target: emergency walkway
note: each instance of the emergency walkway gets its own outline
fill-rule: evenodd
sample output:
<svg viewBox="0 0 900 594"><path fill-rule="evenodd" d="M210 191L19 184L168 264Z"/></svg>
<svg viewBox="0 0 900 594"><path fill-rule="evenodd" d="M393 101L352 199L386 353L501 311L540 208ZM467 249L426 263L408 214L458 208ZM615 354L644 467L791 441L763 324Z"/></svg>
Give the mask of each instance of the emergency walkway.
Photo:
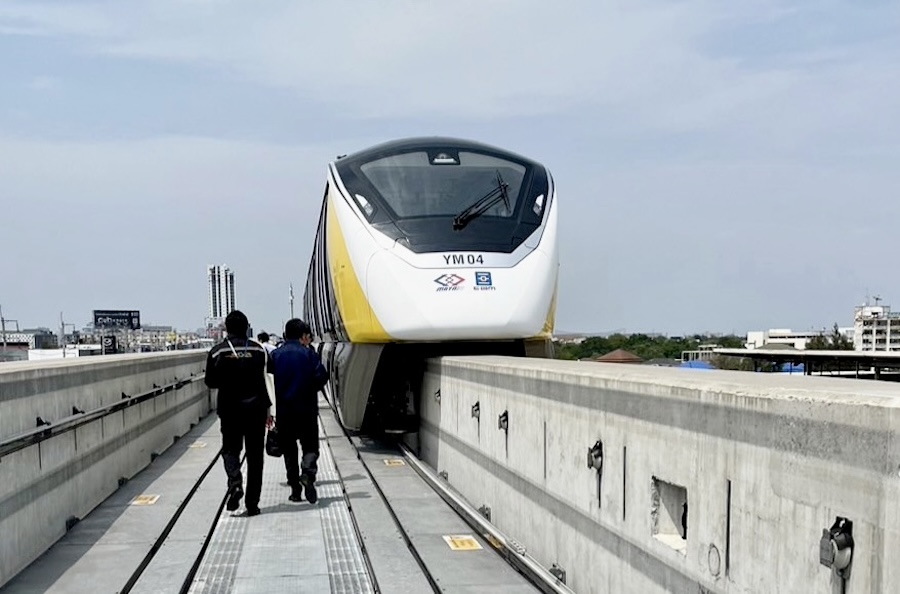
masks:
<svg viewBox="0 0 900 594"><path fill-rule="evenodd" d="M233 513L224 510L225 475L218 455L221 439L216 415L210 415L71 529L59 542L2 588L2 594L174 593L189 594L319 593L524 592L539 591L453 511L396 446L352 438L343 433L324 400L320 403L321 442L316 504L290 502L283 461L266 456L260 516L247 517L243 508Z"/></svg>

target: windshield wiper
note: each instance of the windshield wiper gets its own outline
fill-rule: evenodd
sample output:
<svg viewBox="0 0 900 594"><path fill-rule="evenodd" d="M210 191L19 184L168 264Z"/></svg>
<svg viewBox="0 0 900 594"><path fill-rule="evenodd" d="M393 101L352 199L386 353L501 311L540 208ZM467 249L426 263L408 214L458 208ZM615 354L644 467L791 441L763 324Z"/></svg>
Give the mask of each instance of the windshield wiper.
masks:
<svg viewBox="0 0 900 594"><path fill-rule="evenodd" d="M499 202L502 201L508 213L510 210L510 203L508 193L508 184L504 182L499 171L497 171L497 186L484 196L462 211L454 218L453 225L453 230L462 230L469 222L482 215Z"/></svg>

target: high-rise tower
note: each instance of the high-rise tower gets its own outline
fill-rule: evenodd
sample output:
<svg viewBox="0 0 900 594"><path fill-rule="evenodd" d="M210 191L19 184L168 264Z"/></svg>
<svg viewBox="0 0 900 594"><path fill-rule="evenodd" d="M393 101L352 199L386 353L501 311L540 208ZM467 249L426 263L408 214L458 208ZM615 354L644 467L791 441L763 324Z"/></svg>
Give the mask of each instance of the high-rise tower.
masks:
<svg viewBox="0 0 900 594"><path fill-rule="evenodd" d="M235 309L234 273L225 265L209 265L207 269L208 283L208 317L213 324L221 324L228 313Z"/></svg>

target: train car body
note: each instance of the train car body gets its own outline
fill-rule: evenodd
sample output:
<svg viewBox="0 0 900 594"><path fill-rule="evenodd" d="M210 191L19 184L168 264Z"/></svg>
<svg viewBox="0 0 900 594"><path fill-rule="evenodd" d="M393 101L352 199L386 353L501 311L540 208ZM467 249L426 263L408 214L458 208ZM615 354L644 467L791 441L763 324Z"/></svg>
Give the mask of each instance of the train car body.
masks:
<svg viewBox="0 0 900 594"><path fill-rule="evenodd" d="M478 143L448 138L415 138L386 143L336 160L328 165L326 186L304 296L304 317L312 327L317 347L332 375L330 390L346 428L374 432L414 430L416 400L426 358L454 354L495 354L546 356L550 353L556 303L558 266L556 190L550 173L543 165L505 150Z"/></svg>

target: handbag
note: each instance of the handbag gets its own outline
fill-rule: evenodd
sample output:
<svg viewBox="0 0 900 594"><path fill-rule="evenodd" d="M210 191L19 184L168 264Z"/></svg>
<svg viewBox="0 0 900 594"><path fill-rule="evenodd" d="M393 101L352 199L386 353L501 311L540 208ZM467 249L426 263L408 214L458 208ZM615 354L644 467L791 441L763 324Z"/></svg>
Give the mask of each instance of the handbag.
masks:
<svg viewBox="0 0 900 594"><path fill-rule="evenodd" d="M265 448L268 455L274 457L281 457L282 455L279 444L277 429L274 427L268 430L266 440L266 444Z"/></svg>

